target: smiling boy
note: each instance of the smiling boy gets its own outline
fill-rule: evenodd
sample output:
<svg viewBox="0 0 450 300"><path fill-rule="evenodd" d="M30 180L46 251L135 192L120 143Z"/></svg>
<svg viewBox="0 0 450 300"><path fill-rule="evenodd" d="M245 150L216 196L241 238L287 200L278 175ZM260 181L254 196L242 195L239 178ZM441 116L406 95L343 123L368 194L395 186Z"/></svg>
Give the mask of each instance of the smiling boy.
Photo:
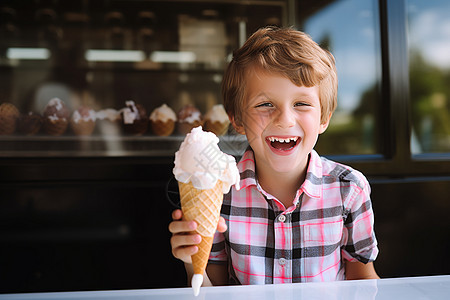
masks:
<svg viewBox="0 0 450 300"><path fill-rule="evenodd" d="M307 35L294 29L267 27L256 31L240 49L236 50L224 76L222 87L225 108L236 131L247 136L249 148L243 155L238 165L241 177L240 190L232 189L224 198L221 214L223 218L219 224L209 262L205 284L258 284L378 278L372 263L379 253L373 227L374 220L370 196L370 187L365 177L359 172L347 166L322 158L313 150L319 135L326 130L337 104L337 75L333 56L321 48ZM173 255L185 262L187 273L191 275L190 255L196 252L200 236L191 233L196 226L195 222L183 222L181 211L176 210L169 228L173 235L171 241Z"/></svg>

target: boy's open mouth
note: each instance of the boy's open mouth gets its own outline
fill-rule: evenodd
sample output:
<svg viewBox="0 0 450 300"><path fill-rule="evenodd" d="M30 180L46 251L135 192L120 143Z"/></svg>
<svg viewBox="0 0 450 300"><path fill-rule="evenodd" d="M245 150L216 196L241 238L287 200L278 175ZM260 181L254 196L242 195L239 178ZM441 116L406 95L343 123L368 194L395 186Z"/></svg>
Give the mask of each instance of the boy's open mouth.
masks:
<svg viewBox="0 0 450 300"><path fill-rule="evenodd" d="M271 136L266 138L270 145L274 148L278 150L286 151L290 150L296 146L300 139L297 137L280 138Z"/></svg>

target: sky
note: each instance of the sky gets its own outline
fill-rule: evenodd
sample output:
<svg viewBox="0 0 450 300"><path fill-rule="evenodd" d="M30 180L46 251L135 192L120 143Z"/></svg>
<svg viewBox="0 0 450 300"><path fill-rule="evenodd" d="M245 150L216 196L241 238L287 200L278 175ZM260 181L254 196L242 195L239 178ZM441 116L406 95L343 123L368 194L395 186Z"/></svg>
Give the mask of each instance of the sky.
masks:
<svg viewBox="0 0 450 300"><path fill-rule="evenodd" d="M378 0L341 0L329 5L324 9L306 21L303 30L309 34L315 41L320 42L327 35L331 36L331 50L336 59L339 82L338 109L349 112L358 107L362 92L371 87L381 76L381 57L379 23ZM444 69L450 69L450 0L406 0L408 19L407 23L408 34L409 46L420 50L427 61Z"/></svg>
<svg viewBox="0 0 450 300"><path fill-rule="evenodd" d="M410 47L421 50L422 54L427 61L432 64L443 69L450 69L450 1L446 0L408 0L409 30L409 41Z"/></svg>
<svg viewBox="0 0 450 300"><path fill-rule="evenodd" d="M304 30L318 43L327 35L331 36L331 52L335 56L339 82L338 110L350 111L356 108L359 104L360 97L361 93L371 87L381 76L381 57L380 56L378 10L377 1L371 0L346 0L342 1L337 1L315 15L306 22Z"/></svg>

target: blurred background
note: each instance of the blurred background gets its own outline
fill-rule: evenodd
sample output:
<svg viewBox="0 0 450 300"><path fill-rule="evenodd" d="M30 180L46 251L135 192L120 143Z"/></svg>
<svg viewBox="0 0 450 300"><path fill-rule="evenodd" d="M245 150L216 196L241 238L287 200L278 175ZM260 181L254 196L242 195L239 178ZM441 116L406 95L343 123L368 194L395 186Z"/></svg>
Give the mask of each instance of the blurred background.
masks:
<svg viewBox="0 0 450 300"><path fill-rule="evenodd" d="M336 57L339 80L338 107L327 130L319 139L316 149L320 154L349 165L363 172L370 181L380 253L375 265L380 277L393 277L450 274L450 220L450 2L443 0L335 0L234 0L226 1L186 0L29 0L17 1L1 0L0 5L0 105L10 103L0 108L0 293L180 287L186 285L183 265L171 256L168 228L171 211L178 206L176 183L172 175L174 153L184 137L177 132L161 138L149 128L137 135L125 132L119 122L115 130L104 131L99 119L92 134L79 136L69 129L55 137L42 129L31 135L19 130L29 112L42 117L50 100L56 97L64 102L71 114L83 105L98 112L105 109L122 110L130 99L143 107L147 116L157 107L165 103L178 113L188 103L205 115L214 105L221 103L220 86L223 72L232 54L257 28L267 25L291 26L304 31ZM246 146L245 139L229 130L220 139L221 149L239 158Z"/></svg>

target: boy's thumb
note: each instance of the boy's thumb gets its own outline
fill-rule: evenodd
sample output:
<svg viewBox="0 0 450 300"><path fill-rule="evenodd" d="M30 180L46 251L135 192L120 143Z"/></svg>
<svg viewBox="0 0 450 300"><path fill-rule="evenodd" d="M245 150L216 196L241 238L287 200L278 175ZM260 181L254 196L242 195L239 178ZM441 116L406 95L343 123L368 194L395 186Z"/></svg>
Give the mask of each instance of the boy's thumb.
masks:
<svg viewBox="0 0 450 300"><path fill-rule="evenodd" d="M220 217L219 220L217 228L217 232L218 231L222 233L226 231L227 230L227 226L225 221L223 217Z"/></svg>

